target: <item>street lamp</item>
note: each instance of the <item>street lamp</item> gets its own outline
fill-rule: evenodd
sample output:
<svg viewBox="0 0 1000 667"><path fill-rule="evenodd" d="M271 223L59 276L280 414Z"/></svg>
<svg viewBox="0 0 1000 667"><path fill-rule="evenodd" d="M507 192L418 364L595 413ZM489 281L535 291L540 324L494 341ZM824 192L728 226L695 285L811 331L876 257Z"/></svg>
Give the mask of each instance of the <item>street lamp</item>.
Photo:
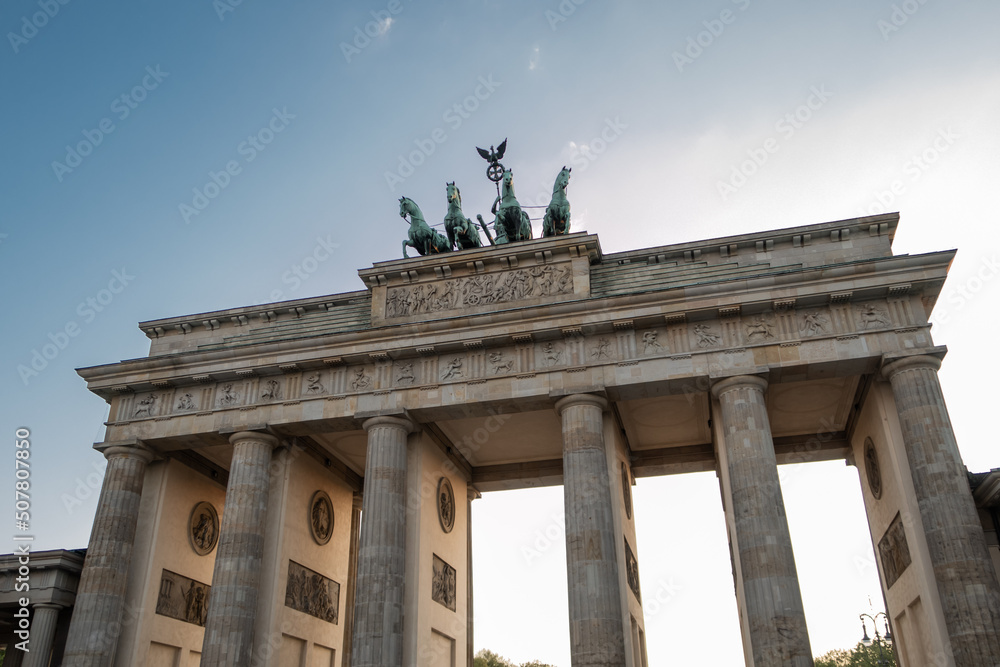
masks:
<svg viewBox="0 0 1000 667"><path fill-rule="evenodd" d="M866 647L875 644L878 648L879 655L878 662L879 665L889 665L890 663L884 654L884 649L886 645L890 646L893 640L889 626L887 615L883 612L879 612L873 616L863 613L859 615L863 629L863 637L861 641ZM870 620L874 630L874 640L870 639L867 630L866 619ZM878 617L882 617L884 624L884 636L880 635L877 623Z"/></svg>

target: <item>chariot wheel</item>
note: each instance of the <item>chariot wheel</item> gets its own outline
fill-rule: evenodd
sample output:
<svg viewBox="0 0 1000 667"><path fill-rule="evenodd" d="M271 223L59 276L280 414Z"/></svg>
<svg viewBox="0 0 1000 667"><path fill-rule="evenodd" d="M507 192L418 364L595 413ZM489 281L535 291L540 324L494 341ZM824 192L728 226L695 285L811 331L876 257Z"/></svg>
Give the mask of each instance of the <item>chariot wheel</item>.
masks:
<svg viewBox="0 0 1000 667"><path fill-rule="evenodd" d="M493 182L498 182L503 179L503 174L504 170L503 166L498 163L491 163L487 170L487 177Z"/></svg>

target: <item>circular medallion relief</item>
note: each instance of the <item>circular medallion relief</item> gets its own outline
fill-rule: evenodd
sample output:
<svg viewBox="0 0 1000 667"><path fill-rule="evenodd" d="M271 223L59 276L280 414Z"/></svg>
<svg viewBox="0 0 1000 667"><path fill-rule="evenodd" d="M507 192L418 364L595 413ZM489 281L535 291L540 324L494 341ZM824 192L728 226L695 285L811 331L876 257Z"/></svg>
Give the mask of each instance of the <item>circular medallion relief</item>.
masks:
<svg viewBox="0 0 1000 667"><path fill-rule="evenodd" d="M622 461L621 466L623 497L626 515L628 519L632 519L632 509L631 488L630 477L627 465Z"/></svg>
<svg viewBox="0 0 1000 667"><path fill-rule="evenodd" d="M866 438L864 445L864 455L866 475L868 480L869 487L874 498L880 499L882 492L882 482L880 468L878 459L873 442L870 438Z"/></svg>
<svg viewBox="0 0 1000 667"><path fill-rule="evenodd" d="M332 536L334 524L334 514L331 500L325 491L319 490L312 495L309 506L309 519L310 531L314 540L321 545L327 544Z"/></svg>
<svg viewBox="0 0 1000 667"><path fill-rule="evenodd" d="M437 494L437 506L440 523L442 528L445 533L450 533L454 527L455 519L455 501L453 488L450 482L445 476L439 479Z"/></svg>
<svg viewBox="0 0 1000 667"><path fill-rule="evenodd" d="M211 503L204 501L195 504L189 520L189 537L193 550L200 555L207 555L214 549L218 541L219 529L219 518L216 510Z"/></svg>

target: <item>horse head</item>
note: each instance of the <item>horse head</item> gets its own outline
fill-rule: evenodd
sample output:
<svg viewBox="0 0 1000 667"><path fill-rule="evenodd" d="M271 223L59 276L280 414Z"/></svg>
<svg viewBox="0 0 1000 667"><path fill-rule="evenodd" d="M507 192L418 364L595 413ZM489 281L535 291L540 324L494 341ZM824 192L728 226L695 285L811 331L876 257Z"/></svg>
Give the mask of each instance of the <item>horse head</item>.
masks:
<svg viewBox="0 0 1000 667"><path fill-rule="evenodd" d="M505 169L502 178L504 194L513 194L513 172L509 169Z"/></svg>
<svg viewBox="0 0 1000 667"><path fill-rule="evenodd" d="M564 190L568 185L571 173L571 168L563 167L557 176L553 189L553 192Z"/></svg>
<svg viewBox="0 0 1000 667"><path fill-rule="evenodd" d="M412 200L404 196L399 199L400 205L399 215L406 220L407 215L411 217L410 224L412 224L417 221L423 221L424 219L421 211L418 205Z"/></svg>
<svg viewBox="0 0 1000 667"><path fill-rule="evenodd" d="M461 208L461 196L459 188L455 184L455 182L446 183L447 200L450 205L453 201L457 201L458 207Z"/></svg>

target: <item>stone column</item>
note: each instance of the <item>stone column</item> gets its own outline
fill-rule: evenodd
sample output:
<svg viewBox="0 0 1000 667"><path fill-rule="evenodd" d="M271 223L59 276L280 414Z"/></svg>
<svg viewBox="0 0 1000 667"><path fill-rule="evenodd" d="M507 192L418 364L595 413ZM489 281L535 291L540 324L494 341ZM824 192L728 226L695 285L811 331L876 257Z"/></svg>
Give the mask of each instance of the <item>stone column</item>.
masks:
<svg viewBox="0 0 1000 667"><path fill-rule="evenodd" d="M114 664L114 657L122 627L124 600L136 529L145 470L155 454L143 445L108 446L103 452L108 462L87 553L78 588L63 661L64 667L107 667Z"/></svg>
<svg viewBox="0 0 1000 667"><path fill-rule="evenodd" d="M729 490L742 579L749 640L755 665L763 667L812 667L813 662L801 596L779 480L773 443L764 397L767 381L757 376L736 376L716 382L711 390L720 403L723 438L728 470Z"/></svg>
<svg viewBox="0 0 1000 667"><path fill-rule="evenodd" d="M473 562L472 539L472 501L482 496L470 483L467 487L467 631L467 667L473 667L474 661L474 616L473 593Z"/></svg>
<svg viewBox="0 0 1000 667"><path fill-rule="evenodd" d="M263 555L264 535L270 483L270 465L272 453L279 441L274 436L260 432L237 432L229 438L234 447L211 586L203 646L202 664L218 667L244 667L251 662L252 644Z"/></svg>
<svg viewBox="0 0 1000 667"><path fill-rule="evenodd" d="M404 581L405 575L407 436L415 428L408 419L393 417L374 417L363 422L368 438L356 588L352 658L354 667L402 667Z"/></svg>
<svg viewBox="0 0 1000 667"><path fill-rule="evenodd" d="M49 667L56 625L62 606L57 604L48 604L40 603L33 606L33 617L31 621L31 641L30 645L31 651L24 656L23 667ZM8 652L12 648L8 646Z"/></svg>
<svg viewBox="0 0 1000 667"><path fill-rule="evenodd" d="M615 529L609 471L603 435L603 411L609 406L605 399L591 394L576 394L560 399L554 407L562 419L564 496L571 651L572 667L620 667L625 665L625 643L617 547L622 538Z"/></svg>
<svg viewBox="0 0 1000 667"><path fill-rule="evenodd" d="M15 648L13 644L8 644L2 667L23 667L24 662L24 658L27 654L22 651ZM17 639L16 635L12 635L13 638Z"/></svg>
<svg viewBox="0 0 1000 667"><path fill-rule="evenodd" d="M352 507L349 550L348 577L346 584L344 630L342 650L342 667L351 667L351 649L353 636L358 554L361 513L362 509L362 495L355 492L352 499Z"/></svg>
<svg viewBox="0 0 1000 667"><path fill-rule="evenodd" d="M1000 665L1000 587L988 553L983 532L972 498L966 471L960 455L937 375L941 362L938 358L920 355L901 359L885 365L882 375L890 381L899 417L904 446L932 566L957 667Z"/></svg>

